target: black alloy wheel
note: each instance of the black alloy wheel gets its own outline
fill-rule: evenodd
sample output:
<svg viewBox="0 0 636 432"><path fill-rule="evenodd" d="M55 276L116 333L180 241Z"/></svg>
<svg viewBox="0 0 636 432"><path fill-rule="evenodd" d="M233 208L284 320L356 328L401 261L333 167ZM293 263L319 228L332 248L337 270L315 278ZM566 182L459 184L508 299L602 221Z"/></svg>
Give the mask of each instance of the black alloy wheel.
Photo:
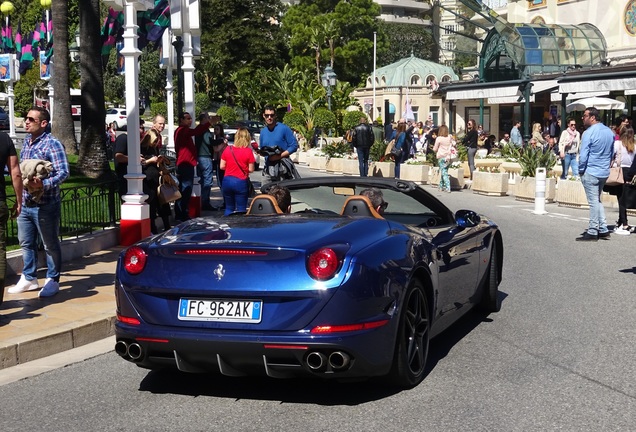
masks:
<svg viewBox="0 0 636 432"><path fill-rule="evenodd" d="M410 388L415 386L423 380L429 348L430 330L430 314L423 286L419 281L413 281L407 290L400 319L400 324L397 337L395 354L390 378L391 384L404 388Z"/></svg>

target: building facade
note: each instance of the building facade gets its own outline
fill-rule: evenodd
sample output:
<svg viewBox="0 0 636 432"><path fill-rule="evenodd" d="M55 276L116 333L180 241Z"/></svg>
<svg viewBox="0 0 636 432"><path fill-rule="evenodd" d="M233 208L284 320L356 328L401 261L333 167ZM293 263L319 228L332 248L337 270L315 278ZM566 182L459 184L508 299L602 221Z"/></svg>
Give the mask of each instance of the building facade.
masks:
<svg viewBox="0 0 636 432"><path fill-rule="evenodd" d="M374 73L368 77L364 88L357 89L350 95L357 99L364 112L374 120L381 118L382 122L408 117L416 121L425 121L429 118L435 124L445 123L448 115L443 106L442 97L434 94L440 83L448 83L459 79L451 67L418 58L413 55L378 69L375 73L375 89L373 84L374 80Z"/></svg>
<svg viewBox="0 0 636 432"><path fill-rule="evenodd" d="M625 103L625 113L632 116L636 110L636 34L636 0L614 0L609 3L603 0L508 0L505 6L482 17L477 16L473 19L492 28L484 36L486 40L481 48L479 74L472 83L452 83L441 92L452 115L451 124L460 133L469 117L483 124L484 129L498 136L510 130L513 121L521 119L523 129L536 122L543 123L554 114L564 120L568 114L566 105L575 100L591 96L609 97ZM623 112L608 112L606 116L616 115Z"/></svg>

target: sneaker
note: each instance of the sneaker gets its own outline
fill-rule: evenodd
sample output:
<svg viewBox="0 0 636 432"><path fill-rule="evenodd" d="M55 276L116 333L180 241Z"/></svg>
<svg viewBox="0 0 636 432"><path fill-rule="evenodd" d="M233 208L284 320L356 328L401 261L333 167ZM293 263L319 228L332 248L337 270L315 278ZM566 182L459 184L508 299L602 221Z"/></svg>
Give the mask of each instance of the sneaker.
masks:
<svg viewBox="0 0 636 432"><path fill-rule="evenodd" d="M622 226L614 229L614 234L621 235L630 235L630 230L628 227Z"/></svg>
<svg viewBox="0 0 636 432"><path fill-rule="evenodd" d="M40 298L45 297L51 297L55 295L59 292L59 283L50 278L47 278L44 286L40 291L38 295Z"/></svg>
<svg viewBox="0 0 636 432"><path fill-rule="evenodd" d="M14 294L19 293L35 290L39 288L37 279L31 280L27 280L23 274L20 279L16 285L8 289L8 293Z"/></svg>
<svg viewBox="0 0 636 432"><path fill-rule="evenodd" d="M576 238L575 240L578 241L598 241L599 237L598 235L592 235L587 232L584 232L581 236Z"/></svg>

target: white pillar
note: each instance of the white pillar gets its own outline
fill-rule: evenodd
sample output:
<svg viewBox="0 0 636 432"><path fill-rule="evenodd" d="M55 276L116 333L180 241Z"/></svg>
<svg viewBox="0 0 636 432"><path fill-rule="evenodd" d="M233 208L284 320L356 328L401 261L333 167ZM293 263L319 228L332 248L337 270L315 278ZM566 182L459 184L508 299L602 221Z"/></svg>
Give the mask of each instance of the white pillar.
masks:
<svg viewBox="0 0 636 432"><path fill-rule="evenodd" d="M174 133L175 129L174 124L174 90L173 83L172 66L170 63L167 67L166 76L166 87L167 117L168 139L167 148L172 151L176 150L175 149L174 140ZM169 49L172 49L171 45Z"/></svg>
<svg viewBox="0 0 636 432"><path fill-rule="evenodd" d="M14 102L13 79L13 74L12 76L12 80L8 82L7 99L8 97L9 112L10 128L9 135L12 139L16 139L15 128L15 119Z"/></svg>
<svg viewBox="0 0 636 432"><path fill-rule="evenodd" d="M133 2L126 2L124 10L125 18L124 29L124 47L120 52L124 56L125 68L125 87L126 99L127 127L128 169L128 193L123 200L130 203L143 203L147 197L143 193L142 181L144 177L141 171L140 158L140 138L138 130L139 120L139 100L138 95L139 91L138 80L139 71L138 60L141 53L137 46L137 37L136 11Z"/></svg>
<svg viewBox="0 0 636 432"><path fill-rule="evenodd" d="M137 44L137 15L136 6L144 6L131 1L124 1L124 46L120 53L124 56L125 68L125 80L127 123L127 148L128 152L127 183L127 193L123 198L124 202L121 209L120 240L121 245L128 245L142 239L150 234L149 207L144 201L149 197L143 193L143 181L144 175L141 170L140 157L139 110L139 88L138 84L139 68L138 60L141 53Z"/></svg>
<svg viewBox="0 0 636 432"><path fill-rule="evenodd" d="M184 79L183 87L184 87L185 111L190 113L194 119L199 115L195 112L194 87L194 69L192 43L192 35L188 32L184 32L183 37L184 44L183 53L183 63L182 68ZM191 125L195 126L194 121Z"/></svg>

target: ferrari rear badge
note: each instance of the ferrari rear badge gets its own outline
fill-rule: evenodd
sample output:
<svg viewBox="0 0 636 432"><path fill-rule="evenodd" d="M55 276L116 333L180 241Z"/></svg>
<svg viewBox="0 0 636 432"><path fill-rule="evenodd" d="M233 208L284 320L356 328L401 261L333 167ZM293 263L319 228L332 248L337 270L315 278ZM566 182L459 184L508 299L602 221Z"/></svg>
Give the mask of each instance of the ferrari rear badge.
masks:
<svg viewBox="0 0 636 432"><path fill-rule="evenodd" d="M225 275L225 270L222 264L218 264L216 268L213 272L219 282Z"/></svg>

